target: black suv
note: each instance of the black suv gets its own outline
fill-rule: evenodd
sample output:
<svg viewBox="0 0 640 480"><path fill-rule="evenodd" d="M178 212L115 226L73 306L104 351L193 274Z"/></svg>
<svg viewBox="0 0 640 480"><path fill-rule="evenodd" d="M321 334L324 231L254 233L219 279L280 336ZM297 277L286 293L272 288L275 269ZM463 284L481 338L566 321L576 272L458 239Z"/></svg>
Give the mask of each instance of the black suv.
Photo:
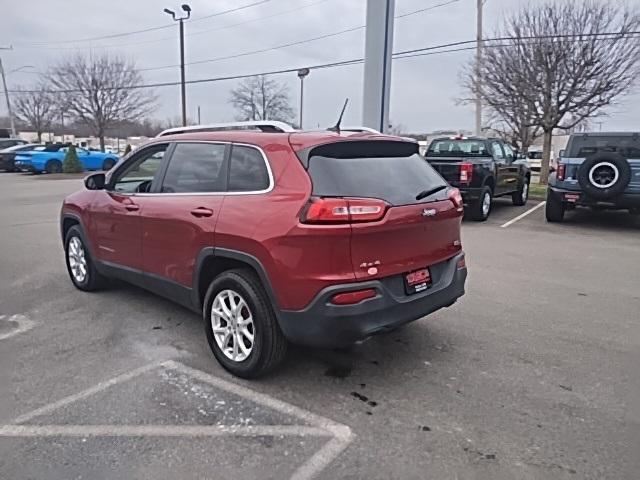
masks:
<svg viewBox="0 0 640 480"><path fill-rule="evenodd" d="M489 138L454 136L456 137L437 138L432 141L426 153L426 160L452 185L460 189L467 211L473 220L484 221L490 216L492 200L495 197L510 195L514 205L521 206L527 203L531 173L527 160L517 158L516 154L510 146L498 139Z"/></svg>
<svg viewBox="0 0 640 480"><path fill-rule="evenodd" d="M549 222L561 222L564 218L565 211L581 205L595 208L628 209L632 214L640 214L640 133L636 132L610 133L601 132L574 134L570 136L566 149L561 152L555 174L550 175L546 208L546 217Z"/></svg>

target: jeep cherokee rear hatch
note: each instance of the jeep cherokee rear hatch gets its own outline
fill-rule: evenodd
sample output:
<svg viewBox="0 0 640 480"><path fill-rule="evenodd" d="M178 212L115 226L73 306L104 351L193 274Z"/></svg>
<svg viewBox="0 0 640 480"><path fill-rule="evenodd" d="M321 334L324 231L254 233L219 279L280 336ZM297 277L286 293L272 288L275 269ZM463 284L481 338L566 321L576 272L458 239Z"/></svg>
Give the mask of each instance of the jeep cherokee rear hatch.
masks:
<svg viewBox="0 0 640 480"><path fill-rule="evenodd" d="M360 140L335 142L310 149L307 153L307 169L313 184L312 197L304 213L304 221L312 223L351 223L351 257L356 278L362 280L413 272L430 266L452 257L461 250L460 241L461 201L458 194L418 153L418 143L387 140Z"/></svg>

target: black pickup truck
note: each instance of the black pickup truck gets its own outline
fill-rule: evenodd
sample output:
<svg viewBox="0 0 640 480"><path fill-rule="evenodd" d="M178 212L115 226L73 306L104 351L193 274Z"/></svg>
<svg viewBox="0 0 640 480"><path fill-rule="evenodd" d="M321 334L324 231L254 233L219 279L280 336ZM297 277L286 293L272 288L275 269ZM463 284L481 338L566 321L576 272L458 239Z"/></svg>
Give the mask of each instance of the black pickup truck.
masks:
<svg viewBox="0 0 640 480"><path fill-rule="evenodd" d="M527 203L531 175L530 168L526 160L517 158L513 148L498 139L474 137L455 136L433 139L426 152L426 159L451 185L460 189L467 211L471 218L477 221L485 221L489 217L493 198L510 195L514 205L521 206Z"/></svg>

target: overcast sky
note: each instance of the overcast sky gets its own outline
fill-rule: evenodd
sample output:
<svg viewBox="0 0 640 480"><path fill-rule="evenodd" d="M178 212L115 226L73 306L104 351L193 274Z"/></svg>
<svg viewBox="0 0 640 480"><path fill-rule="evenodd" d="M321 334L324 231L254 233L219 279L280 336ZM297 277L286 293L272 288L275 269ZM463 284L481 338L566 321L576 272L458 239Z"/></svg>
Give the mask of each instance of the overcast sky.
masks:
<svg viewBox="0 0 640 480"><path fill-rule="evenodd" d="M28 64L35 67L8 75L9 87L28 86L37 80L37 74L62 57L73 53L106 50L119 53L133 59L140 69L179 64L177 27L163 11L164 6L178 10L180 3L174 0L69 0L54 2L50 0L25 0L4 6L0 31L0 47L13 45L13 51L0 51L7 72ZM364 25L367 0L190 0L193 18L186 23L186 61L191 62L227 56L281 45ZM473 129L473 111L471 107L458 105L456 101L462 94L459 85L459 70L471 59L473 52L454 52L393 61L391 104L391 122L406 126L412 133L445 129ZM243 57L187 66L187 79L207 78L308 66L363 57L365 29L358 29L351 32L303 44ZM363 69L361 64L312 71L305 83L305 127L327 126L334 123L345 97L351 100L345 119L345 124L361 124ZM396 19L394 52L474 39L475 35L475 0L459 0L452 4ZM188 115L195 119L198 104L201 108L203 123L234 120L235 113L228 103L229 92L237 80L187 86ZM603 129L638 130L640 122L640 94L624 97L604 120ZM505 15L521 6L543 0L487 0L485 9L485 36L489 36ZM180 110L179 86L157 88L159 103L155 116L160 119L178 117ZM142 71L146 82L179 81L179 67ZM448 0L396 0L396 16L441 3ZM299 82L294 72L275 77L287 83L296 111L299 97ZM92 41L60 42L124 33L163 25L168 27L137 34ZM235 12L203 18L222 11L257 3ZM0 114L7 112L3 100ZM631 4L640 5L640 0L629 0Z"/></svg>

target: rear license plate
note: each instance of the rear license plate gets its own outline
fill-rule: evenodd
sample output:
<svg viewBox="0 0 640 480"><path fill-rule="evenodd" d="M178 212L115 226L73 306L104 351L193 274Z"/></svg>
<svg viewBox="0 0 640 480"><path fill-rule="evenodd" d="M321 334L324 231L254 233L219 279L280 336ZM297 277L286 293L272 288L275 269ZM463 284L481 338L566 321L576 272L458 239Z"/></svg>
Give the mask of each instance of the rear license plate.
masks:
<svg viewBox="0 0 640 480"><path fill-rule="evenodd" d="M565 201L573 203L577 202L580 198L580 194L566 193L564 197L565 197Z"/></svg>
<svg viewBox="0 0 640 480"><path fill-rule="evenodd" d="M430 273L428 268L426 268L405 274L404 279L406 295L407 293L409 295L421 292L425 290L430 286L431 282L431 278Z"/></svg>

